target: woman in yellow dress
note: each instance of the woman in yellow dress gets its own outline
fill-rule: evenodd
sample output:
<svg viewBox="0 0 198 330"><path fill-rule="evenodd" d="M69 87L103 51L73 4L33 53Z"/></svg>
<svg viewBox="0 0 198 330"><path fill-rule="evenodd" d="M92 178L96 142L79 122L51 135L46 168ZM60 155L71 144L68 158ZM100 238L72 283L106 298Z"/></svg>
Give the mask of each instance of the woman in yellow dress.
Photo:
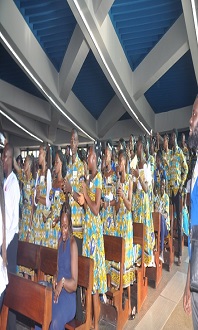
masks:
<svg viewBox="0 0 198 330"><path fill-rule="evenodd" d="M105 265L104 243L103 236L103 228L101 218L99 213L101 200L102 182L102 177L101 173L97 171L97 157L95 145L89 148L88 159L88 168L91 173L89 179L86 183L82 181L82 193L79 193L78 201L80 205L84 205L86 211L85 218L83 238L83 249L82 253L84 256L92 258L94 261L94 272L93 295L94 326L94 329L98 330L98 326L100 311L100 307L99 294L103 294L107 292L107 287Z"/></svg>
<svg viewBox="0 0 198 330"><path fill-rule="evenodd" d="M60 214L62 207L62 206L65 201L65 195L62 189L63 184L63 180L66 174L66 161L64 156L61 150L56 151L54 168L55 178L52 184L52 188L50 192L51 210L51 211L47 220L50 224L49 238L48 236L46 240L49 240L49 246L53 248L57 248L58 244L58 241L60 233L60 227L59 223L60 219Z"/></svg>
<svg viewBox="0 0 198 330"><path fill-rule="evenodd" d="M143 136L139 136L137 143L137 153L138 161L137 168L132 170L133 178L134 176L133 191L132 207L133 215L133 221L137 223L143 223L146 229L145 232L145 243L144 258L144 262L146 266L154 266L153 261L153 250L155 242L153 222L152 215L152 206L149 201L149 191L148 187L151 185L152 179L151 173L149 167L148 167L144 157L144 146L145 140ZM141 263L141 258L142 252L139 245L136 250L135 263Z"/></svg>

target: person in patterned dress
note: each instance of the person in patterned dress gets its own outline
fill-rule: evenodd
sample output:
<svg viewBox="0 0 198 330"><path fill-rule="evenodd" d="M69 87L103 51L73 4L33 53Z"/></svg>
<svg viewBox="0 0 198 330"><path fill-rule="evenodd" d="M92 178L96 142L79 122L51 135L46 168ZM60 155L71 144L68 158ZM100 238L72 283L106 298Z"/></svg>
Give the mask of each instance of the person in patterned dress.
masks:
<svg viewBox="0 0 198 330"><path fill-rule="evenodd" d="M49 238L50 246L53 248L57 248L58 240L60 233L60 228L59 224L60 218L60 214L62 206L65 201L65 195L62 189L63 183L63 178L65 177L66 173L66 160L61 150L56 151L54 168L55 178L52 184L52 188L50 192L51 210L47 221L50 222L50 229Z"/></svg>
<svg viewBox="0 0 198 330"><path fill-rule="evenodd" d="M30 232L32 227L32 222L34 207L34 200L35 178L35 165L33 156L27 155L25 159L23 170L14 158L13 163L19 182L21 183L22 189L21 193L22 197L22 210L21 218L19 222L19 240L24 241L29 241ZM32 270L22 266L19 266L18 269L19 274L23 274L26 277L33 276L33 272Z"/></svg>
<svg viewBox="0 0 198 330"><path fill-rule="evenodd" d="M79 193L81 189L81 180L84 180L85 174L85 169L83 161L81 161L78 155L78 146L79 142L77 129L73 128L71 132L71 139L70 144L72 155L70 158L69 163L67 167L67 174L65 179L63 183L63 190L67 197L68 195L69 202L71 209L71 215L73 230L73 234L76 240L78 248L78 255L82 255L83 230L84 222L84 208L79 205L78 201ZM83 314L81 302L81 288L77 287L77 307L76 318L81 321L83 320Z"/></svg>
<svg viewBox="0 0 198 330"><path fill-rule="evenodd" d="M148 188L152 181L151 172L145 161L144 156L144 145L145 141L143 136L139 136L137 143L137 149L138 165L137 169L132 169L133 181L133 196L132 201L133 221L137 223L143 223L145 226L145 241L144 262L146 266L154 266L153 261L154 257L153 256L153 250L155 242L154 229L152 215L152 210L153 206L150 205ZM137 264L141 263L141 258L142 252L139 246L137 246L135 260Z"/></svg>
<svg viewBox="0 0 198 330"><path fill-rule="evenodd" d="M116 174L114 170L112 169L111 164L112 149L112 145L111 141L107 141L106 147L105 150L105 167L102 182L102 190L101 211L101 219L103 223L103 233L107 235L114 235L115 210L114 205L115 207L116 190L115 186L116 180Z"/></svg>
<svg viewBox="0 0 198 330"><path fill-rule="evenodd" d="M131 210L132 196L132 185L133 187L132 176L126 172L126 160L127 158L125 150L121 149L118 154L118 166L116 171L118 180L117 187L117 195L115 208L116 212L115 225L115 236L123 237L125 241L125 258L123 274L123 287L127 289L128 295L130 298L130 289L130 285L133 284L135 277L134 267L133 248L133 233L132 214ZM118 263L112 262L111 271L111 278L112 284L116 287L118 287L120 281L119 277L120 267ZM129 307L129 314L131 312ZM131 299L129 298L129 303Z"/></svg>
<svg viewBox="0 0 198 330"><path fill-rule="evenodd" d="M19 240L25 241L29 241L29 236L30 230L32 226L32 221L34 205L34 200L35 178L35 165L33 156L29 155L27 155L25 159L23 170L19 165L14 158L14 167L17 173L18 180L22 183L22 193L23 199L22 216L21 220L19 224Z"/></svg>
<svg viewBox="0 0 198 330"><path fill-rule="evenodd" d="M36 182L35 187L34 202L36 209L33 216L32 229L30 235L30 242L37 244L46 246L50 246L49 238L50 226L50 222L46 221L50 212L50 208L51 204L49 197L50 191L52 186L51 173L47 163L49 149L47 145L44 144L39 147L39 169L37 173Z"/></svg>
<svg viewBox="0 0 198 330"><path fill-rule="evenodd" d="M87 182L82 182L82 193L79 194L78 202L84 206L86 212L85 219L83 241L83 249L82 253L84 256L92 258L94 261L94 270L93 297L94 325L94 329L98 330L98 326L100 311L100 307L99 294L104 294L107 290L107 286L105 266L104 239L103 241L103 227L99 211L100 209L101 198L102 184L102 177L101 173L97 171L97 161L96 146L94 145L89 148L88 157L88 168L91 173Z"/></svg>

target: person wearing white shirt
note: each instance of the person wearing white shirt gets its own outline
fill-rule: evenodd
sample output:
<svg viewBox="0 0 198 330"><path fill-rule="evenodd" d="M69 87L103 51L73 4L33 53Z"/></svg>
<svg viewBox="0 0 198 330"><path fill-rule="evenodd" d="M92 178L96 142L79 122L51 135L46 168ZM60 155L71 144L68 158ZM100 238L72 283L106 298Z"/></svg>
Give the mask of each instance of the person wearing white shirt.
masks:
<svg viewBox="0 0 198 330"><path fill-rule="evenodd" d="M7 268L9 272L16 273L17 269L17 256L18 242L19 220L19 209L20 191L18 181L16 176L12 170L13 162L13 148L8 142L3 151L2 157L4 174L4 190L5 204L6 226L6 235L7 257L7 261L8 263ZM16 329L16 316L13 312L9 312L8 325L8 329L12 330Z"/></svg>
<svg viewBox="0 0 198 330"><path fill-rule="evenodd" d="M194 329L198 329L198 293L196 292L190 291L190 268L191 258L190 258L187 276L187 279L183 297L183 304L185 312L190 315L192 311L193 325ZM191 189L190 193L191 205L191 227L198 225L198 219L197 215L198 209L198 160L197 160L193 173L191 181ZM190 148L194 148L198 151L198 96L197 96L194 103L192 111L192 115L190 119L190 128L189 139L188 143Z"/></svg>
<svg viewBox="0 0 198 330"><path fill-rule="evenodd" d="M0 161L0 313L2 307L4 294L7 283L8 285L8 280L6 262L6 238L5 219L5 204L3 188L3 167L1 159Z"/></svg>

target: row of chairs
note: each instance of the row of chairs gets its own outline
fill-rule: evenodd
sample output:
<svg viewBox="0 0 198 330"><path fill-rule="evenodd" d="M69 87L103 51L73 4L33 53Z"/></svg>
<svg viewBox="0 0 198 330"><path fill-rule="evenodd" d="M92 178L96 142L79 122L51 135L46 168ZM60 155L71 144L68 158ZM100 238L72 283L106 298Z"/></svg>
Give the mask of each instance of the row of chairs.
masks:
<svg viewBox="0 0 198 330"><path fill-rule="evenodd" d="M7 288L0 323L1 329L5 328L8 307L20 313L43 325L43 329L48 329L51 318L51 289L38 284L38 281L42 281L46 279L46 275L52 275L56 272L57 266L57 250L25 242L19 241L17 261L18 265L26 267L34 270L32 281L9 273L9 284ZM128 293L123 304L124 292L122 282L122 277L124 264L125 248L124 239L119 237L104 235L105 258L109 261L114 261L120 263L120 283L118 289L110 286L106 294L109 303L115 307L117 329L122 329L124 325L127 321L130 313L130 298L134 299L134 304L139 312L147 296L148 288L148 279L154 281L155 287L159 284L162 276L162 264L159 258L160 248L160 213L153 213L154 228L156 241L154 254L156 267L145 268L143 261L136 269L136 280L133 286L128 290ZM92 316L92 306L91 297L93 282L93 260L85 257L79 256L78 269L78 285L83 288L83 292L85 292L85 321L82 323L75 319L64 327L69 330L78 329L90 329ZM174 254L172 228L170 234L165 244L165 261L170 269L173 262ZM142 251L144 251L144 225L135 223L133 225L134 239L134 244L138 244L142 246ZM105 310L106 306L102 305L101 312L101 318L107 317ZM173 212L170 207L170 213L173 217Z"/></svg>

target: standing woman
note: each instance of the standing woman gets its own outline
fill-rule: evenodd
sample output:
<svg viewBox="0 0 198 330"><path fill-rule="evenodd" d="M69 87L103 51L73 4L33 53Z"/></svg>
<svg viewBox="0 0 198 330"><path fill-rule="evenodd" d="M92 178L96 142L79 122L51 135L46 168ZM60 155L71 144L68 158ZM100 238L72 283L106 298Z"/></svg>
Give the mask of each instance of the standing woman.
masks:
<svg viewBox="0 0 198 330"><path fill-rule="evenodd" d="M99 294L104 294L107 290L106 276L105 265L104 242L103 237L103 228L99 212L100 208L101 197L102 183L102 177L101 173L97 171L97 161L96 146L94 145L89 148L88 157L88 168L91 174L87 183L82 182L82 191L79 195L78 201L80 205L84 205L86 211L84 228L83 241L83 249L82 253L84 256L92 258L94 261L94 270L93 297L94 325L94 329L98 330L98 326L100 311L100 305Z"/></svg>
<svg viewBox="0 0 198 330"><path fill-rule="evenodd" d="M52 184L52 188L50 192L51 207L51 211L48 218L47 223L48 221L50 225L49 246L53 248L57 248L59 232L60 232L59 228L60 228L59 224L60 218L60 213L62 206L65 201L65 195L62 189L63 181L64 178L66 174L66 160L61 150L56 151L55 162L54 168L55 178Z"/></svg>
<svg viewBox="0 0 198 330"><path fill-rule="evenodd" d="M154 235L154 231L152 215L152 210L149 199L149 190L148 188L152 181L151 172L145 160L144 155L144 147L145 141L143 136L139 136L137 143L137 153L138 161L137 168L132 170L133 178L134 176L133 191L132 207L133 215L133 221L137 223L143 223L146 229L145 232L145 240L144 263L148 266L153 266L153 250L155 242ZM136 263L141 263L141 256L143 252L141 250L138 245L135 259Z"/></svg>
<svg viewBox="0 0 198 330"><path fill-rule="evenodd" d="M116 174L114 170L112 169L111 164L112 148L112 144L110 140L106 142L105 155L105 166L102 181L102 191L101 214L101 218L103 225L103 230L104 234L109 235L114 235L115 211L114 213L115 208L114 207L115 205L116 191L115 187L116 183Z"/></svg>
<svg viewBox="0 0 198 330"><path fill-rule="evenodd" d="M36 187L34 197L34 202L36 209L34 213L33 218L32 230L30 234L30 241L36 244L47 246L50 246L49 241L50 223L46 220L50 212L50 208L51 204L49 197L50 191L52 186L51 177L51 172L49 168L49 149L48 145L42 144L39 149L39 169L37 173L36 182Z"/></svg>
<svg viewBox="0 0 198 330"><path fill-rule="evenodd" d="M5 207L5 203L3 187L3 178L4 180L3 171L3 165L1 159L0 161L0 313L2 308L4 293L5 290L7 283L8 285L7 268L6 245L6 232Z"/></svg>
<svg viewBox="0 0 198 330"><path fill-rule="evenodd" d="M115 236L124 238L125 242L125 258L123 276L123 287L127 288L128 292L129 302L130 300L130 285L133 284L135 275L133 264L133 235L132 214L131 210L132 200L132 188L133 184L131 175L126 172L126 160L127 158L125 150L121 149L118 154L118 160L117 175L118 179L117 190L117 196L115 208L116 209L115 228ZM119 277L120 267L118 263L112 262L111 273L111 277L113 281L112 285L119 286Z"/></svg>
<svg viewBox="0 0 198 330"><path fill-rule="evenodd" d="M17 173L18 180L22 183L22 194L23 198L22 209L22 217L19 223L19 240L25 241L29 241L29 235L31 230L34 204L34 200L35 178L35 165L33 156L27 155L24 164L24 168L22 169L18 164L16 160L14 158L14 167Z"/></svg>

